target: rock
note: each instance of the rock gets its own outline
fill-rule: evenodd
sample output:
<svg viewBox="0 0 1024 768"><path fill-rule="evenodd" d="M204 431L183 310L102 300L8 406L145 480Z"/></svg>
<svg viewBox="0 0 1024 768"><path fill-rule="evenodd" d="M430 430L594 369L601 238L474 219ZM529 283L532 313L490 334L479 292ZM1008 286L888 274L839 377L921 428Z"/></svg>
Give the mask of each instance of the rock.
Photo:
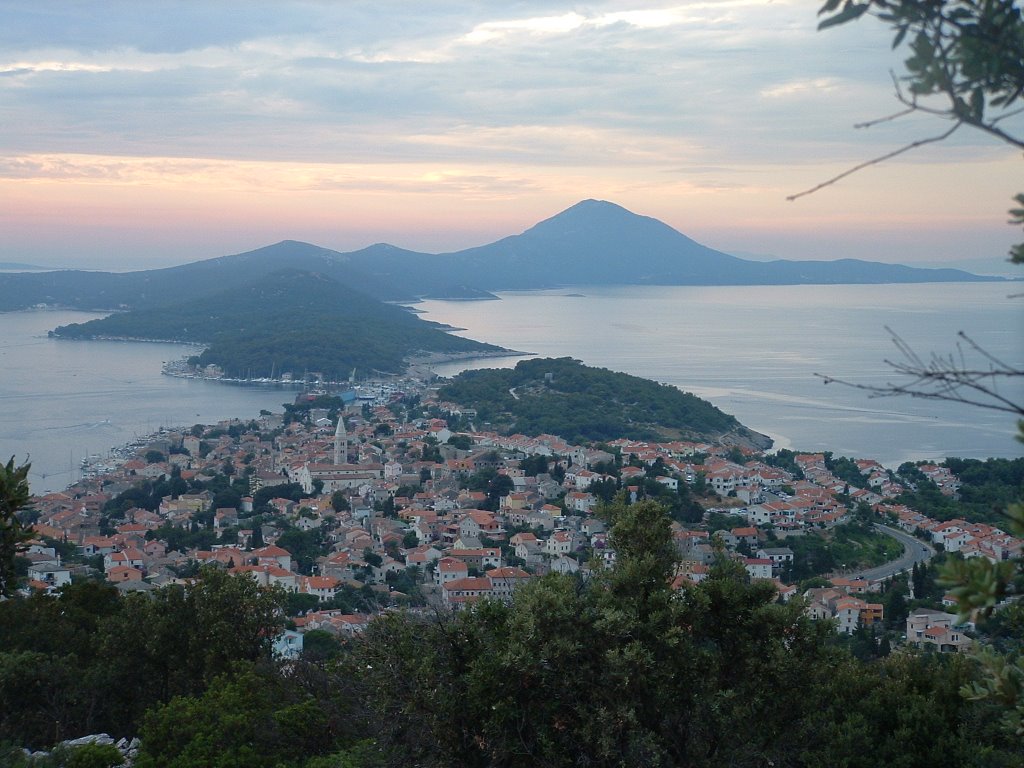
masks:
<svg viewBox="0 0 1024 768"><path fill-rule="evenodd" d="M94 743L100 745L107 745L114 744L114 739L104 732L100 734L95 734L61 742L61 744L67 747L79 747Z"/></svg>

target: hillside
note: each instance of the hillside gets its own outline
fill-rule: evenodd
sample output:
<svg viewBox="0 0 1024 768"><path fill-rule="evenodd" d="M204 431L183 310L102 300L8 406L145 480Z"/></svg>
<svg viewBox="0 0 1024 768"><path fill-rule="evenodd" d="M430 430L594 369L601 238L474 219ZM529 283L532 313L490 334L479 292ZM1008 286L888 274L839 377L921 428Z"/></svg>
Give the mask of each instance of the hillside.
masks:
<svg viewBox="0 0 1024 768"><path fill-rule="evenodd" d="M0 274L0 310L8 311L28 308L38 304L96 311L163 307L213 295L232 288L240 288L283 269L296 269L322 274L365 294L382 300L409 299L409 295L364 274L352 264L347 255L301 242L283 241L251 252L194 262L169 268L119 273L66 270L34 274Z"/></svg>
<svg viewBox="0 0 1024 768"><path fill-rule="evenodd" d="M269 377L273 371L319 372L329 379L346 379L351 370L397 372L405 368L404 358L423 352L457 353L476 352L483 354L498 352L500 348L447 334L440 325L422 320L402 307L386 304L346 287L321 274L292 270L275 273L242 288L231 288L207 297L168 306L120 313L81 324L63 326L53 331L56 336L78 339L104 337L189 341L208 345L196 362L220 365L229 376Z"/></svg>
<svg viewBox="0 0 1024 768"><path fill-rule="evenodd" d="M636 214L608 201L584 200L524 231L487 245L444 254L421 253L379 243L354 252L342 253L303 242L285 241L252 251L161 269L122 273L74 271L0 274L0 311L26 309L40 304L87 310L134 309L173 305L242 286L285 268L318 272L376 299L408 301L421 297L489 298L486 292L505 289L536 289L570 285L743 285L952 282L1003 279L981 277L955 269L925 269L859 260L754 262L708 248L658 220Z"/></svg>
<svg viewBox="0 0 1024 768"><path fill-rule="evenodd" d="M493 427L505 432L532 435L546 433L558 435L570 441L600 441L623 437L638 439L687 439L720 441L732 444L770 447L771 439L750 430L706 401L672 386L601 368L590 367L570 358L521 360L515 368L466 371L440 390L439 396L477 410L479 423L490 422Z"/></svg>

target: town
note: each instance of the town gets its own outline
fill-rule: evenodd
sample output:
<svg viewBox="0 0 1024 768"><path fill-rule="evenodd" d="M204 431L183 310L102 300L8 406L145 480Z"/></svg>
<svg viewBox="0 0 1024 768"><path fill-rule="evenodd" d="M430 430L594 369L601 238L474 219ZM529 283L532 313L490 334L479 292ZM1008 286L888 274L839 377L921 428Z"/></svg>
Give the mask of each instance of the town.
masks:
<svg viewBox="0 0 1024 768"><path fill-rule="evenodd" d="M959 624L953 597L936 591L931 557L985 558L994 564L1020 557L1023 541L992 525L953 519L939 522L895 500L922 480L955 499L960 481L947 467L926 464L900 475L870 459L834 460L827 454L763 453L740 447L683 441L647 442L620 438L598 446L572 445L555 435L503 435L475 427L476 412L437 397L437 389L422 381L410 380L365 395L300 394L282 415L263 411L258 418L161 432L64 491L32 499L33 540L23 554L24 591L55 593L74 579L104 578L123 592L149 591L168 584L187 584L208 567L222 569L288 592L289 627L274 643L278 656L296 658L309 631L341 638L362 634L375 615L396 610L463 610L484 599L513 600L518 585L549 572L588 574L615 563L616 552L597 508L617 496L627 503L653 498L669 508L679 561L672 587L681 590L706 579L717 558L736 560L753 580L771 581L781 602L802 594L810 617L833 620L836 632L876 647L903 642L952 653L970 647L973 624Z"/></svg>

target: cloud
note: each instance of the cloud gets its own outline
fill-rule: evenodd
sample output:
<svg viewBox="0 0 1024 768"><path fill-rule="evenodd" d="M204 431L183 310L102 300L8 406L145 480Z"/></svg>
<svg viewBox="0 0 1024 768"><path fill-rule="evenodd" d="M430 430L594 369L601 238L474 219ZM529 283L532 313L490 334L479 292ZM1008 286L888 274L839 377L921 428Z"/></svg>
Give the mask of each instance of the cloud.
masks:
<svg viewBox="0 0 1024 768"><path fill-rule="evenodd" d="M486 22L475 26L473 30L463 37L460 41L476 45L492 43L510 36L519 34L542 35L559 35L579 29L587 22L586 17L574 12L557 16L548 16L506 21Z"/></svg>
<svg viewBox="0 0 1024 768"><path fill-rule="evenodd" d="M785 88L803 81L826 82L830 76L800 77L803 48L821 49L811 18L801 5L737 1L688 3L599 3L569 12L561 2L518 3L515 17L489 3L455 2L419 6L258 3L236 29L226 29L232 14L155 1L143 17L126 6L110 30L79 8L45 14L58 33L43 46L33 45L33 14L26 5L14 25L25 32L6 68L14 77L0 79L0 98L7 98L12 119L5 146L18 151L142 155L192 154L226 158L348 162L367 157L401 162L448 158L462 140L466 154L492 162L536 161L576 163L588 152L597 164L646 162L661 151L670 164L701 146L712 163L731 155L755 157L768 149L781 159L806 151L808 136L793 137L793 112L776 106ZM141 24L158 25L173 15L174 44L156 45ZM81 28L84 45L53 47L67 23ZM807 18L803 28L794 29L793 18ZM517 133L522 141L514 147L506 140ZM609 137L604 147L589 137Z"/></svg>
<svg viewBox="0 0 1024 768"><path fill-rule="evenodd" d="M274 162L244 162L190 158L112 157L81 155L32 155L28 156L0 156L0 180L27 182L42 184L64 183L91 186L190 188L220 191L259 191L277 194L336 191L374 193L426 194L440 192L480 198L504 198L538 189L537 183L507 170L482 173L476 168L392 164L375 168L364 165L334 164L298 164Z"/></svg>
<svg viewBox="0 0 1024 768"><path fill-rule="evenodd" d="M826 77L818 77L793 80L763 88L759 91L760 97L768 99L781 99L804 96L809 94L816 95L824 94L835 91L840 85L838 78Z"/></svg>
<svg viewBox="0 0 1024 768"><path fill-rule="evenodd" d="M94 64L62 61L49 61L29 62L20 61L12 63L0 65L0 75L17 75L44 72L105 72L112 71L113 67Z"/></svg>
<svg viewBox="0 0 1024 768"><path fill-rule="evenodd" d="M498 4L483 0L347 3L312 0L228 0L212 3L118 0L97 4L9 0L0 32L0 180L10 189L68 189L68 204L81 189L119 202L137 191L188 201L189 189L251 201L295 197L295 208L366 195L397 216L440 196L454 210L460 201L511 201L544 215L548 204L569 204L582 197L618 195L655 215L685 202L706 217L732 194L744 208L735 220L783 220L769 202L935 130L927 120L899 121L859 132L851 126L894 110L889 69L900 64L885 30L872 20L818 34L814 9L803 0L667 2L652 0L597 0L581 5L545 0ZM907 167L950 169L952 160L1000 169L983 137L965 132L953 142L902 159L886 184L910 177ZM934 211L979 210L990 202L965 195L966 185L943 187L936 172L928 181L949 199L930 202ZM860 187L853 183L830 191L826 202L805 201L809 221ZM1001 182L983 184L1003 197L1005 171L992 170ZM916 195L906 192L891 206L909 206ZM386 205L389 194L418 205Z"/></svg>

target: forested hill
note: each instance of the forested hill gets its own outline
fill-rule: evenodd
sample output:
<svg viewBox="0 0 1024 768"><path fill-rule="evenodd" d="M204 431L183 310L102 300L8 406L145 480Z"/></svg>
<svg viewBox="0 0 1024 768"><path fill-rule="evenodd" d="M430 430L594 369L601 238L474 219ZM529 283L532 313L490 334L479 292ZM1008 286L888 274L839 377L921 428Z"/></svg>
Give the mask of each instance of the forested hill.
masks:
<svg viewBox="0 0 1024 768"><path fill-rule="evenodd" d="M531 435L546 433L558 435L570 441L600 441L624 437L636 439L706 439L768 447L771 439L749 429L705 400L669 385L601 368L590 367L570 358L542 358L519 362L514 369L489 369L464 372L440 390L439 397L477 409L479 423L488 422L501 431Z"/></svg>
<svg viewBox="0 0 1024 768"><path fill-rule="evenodd" d="M53 334L65 338L109 337L196 342L208 345L196 362L221 366L229 376L269 377L273 371L300 373L314 370L332 379L347 378L351 370L397 372L404 370L406 357L421 352L496 352L501 348L448 334L440 325L422 320L404 308L384 303L346 287L321 274L292 270L271 275L246 286L171 306L126 312L85 323L59 327Z"/></svg>

